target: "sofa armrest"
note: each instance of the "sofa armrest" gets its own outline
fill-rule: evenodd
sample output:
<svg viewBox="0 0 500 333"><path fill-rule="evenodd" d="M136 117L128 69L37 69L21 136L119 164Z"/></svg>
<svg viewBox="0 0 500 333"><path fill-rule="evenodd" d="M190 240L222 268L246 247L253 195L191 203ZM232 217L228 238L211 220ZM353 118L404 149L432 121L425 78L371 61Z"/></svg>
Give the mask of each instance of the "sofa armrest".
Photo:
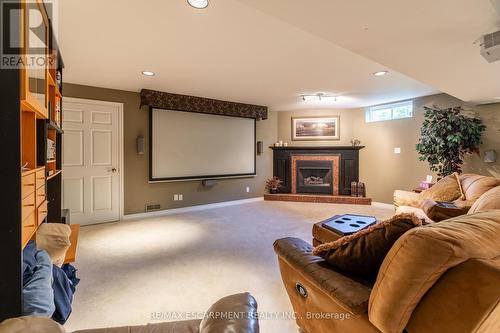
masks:
<svg viewBox="0 0 500 333"><path fill-rule="evenodd" d="M336 271L320 257L312 255L312 246L301 239L295 238L285 238L277 240L274 244L274 249L280 260L286 262L294 272L298 272L311 284L319 289L346 310L354 314L366 313L368 308L368 303L371 291L370 286L364 284L340 273ZM281 277L285 280L287 276Z"/></svg>
<svg viewBox="0 0 500 333"><path fill-rule="evenodd" d="M420 207L422 202L422 197L420 193L410 192L411 191L396 190L393 195L394 201L394 205L396 209L401 206Z"/></svg>

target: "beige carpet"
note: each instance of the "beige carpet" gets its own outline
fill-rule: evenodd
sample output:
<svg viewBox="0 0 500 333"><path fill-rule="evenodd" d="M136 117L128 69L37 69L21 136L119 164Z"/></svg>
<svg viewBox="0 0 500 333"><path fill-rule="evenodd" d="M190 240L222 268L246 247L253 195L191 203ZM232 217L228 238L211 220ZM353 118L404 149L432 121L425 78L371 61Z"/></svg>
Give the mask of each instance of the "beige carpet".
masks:
<svg viewBox="0 0 500 333"><path fill-rule="evenodd" d="M84 227L81 231L76 265L81 281L74 299L72 315L65 326L70 331L79 329L142 324L156 321L152 319L153 313L168 320L169 315L189 319L204 311L220 297L249 290L258 301L259 311L274 319L293 310L282 285L272 244L275 239L290 236L303 238L310 242L312 224L335 214L344 213L370 214L384 219L394 214L392 209L369 206L275 202L257 202L188 213ZM261 320L261 333L298 332L294 321L286 319Z"/></svg>

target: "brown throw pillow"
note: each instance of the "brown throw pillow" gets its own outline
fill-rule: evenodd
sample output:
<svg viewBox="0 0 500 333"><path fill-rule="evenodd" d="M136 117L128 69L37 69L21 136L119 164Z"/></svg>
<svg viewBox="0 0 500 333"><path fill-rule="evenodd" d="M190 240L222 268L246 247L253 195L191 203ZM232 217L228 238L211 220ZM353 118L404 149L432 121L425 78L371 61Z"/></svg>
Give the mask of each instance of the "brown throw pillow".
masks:
<svg viewBox="0 0 500 333"><path fill-rule="evenodd" d="M463 215L467 213L470 207L467 206L463 207L459 205L459 201L453 202L454 207L446 207L431 199L425 199L421 207L421 208L425 213L430 220L437 222L449 219L454 217Z"/></svg>
<svg viewBox="0 0 500 333"><path fill-rule="evenodd" d="M323 244L313 249L313 254L323 257L328 263L343 272L365 280L371 282L375 281L380 267L386 255L397 240L401 236L407 231L414 227L422 225L422 221L413 214L399 214L385 221L378 223L356 233L348 236L343 237L334 242Z"/></svg>
<svg viewBox="0 0 500 333"><path fill-rule="evenodd" d="M459 178L458 173L454 173L447 176L438 181L435 185L428 189L422 192L422 199L431 199L437 201L453 201L460 198L464 198L463 192Z"/></svg>

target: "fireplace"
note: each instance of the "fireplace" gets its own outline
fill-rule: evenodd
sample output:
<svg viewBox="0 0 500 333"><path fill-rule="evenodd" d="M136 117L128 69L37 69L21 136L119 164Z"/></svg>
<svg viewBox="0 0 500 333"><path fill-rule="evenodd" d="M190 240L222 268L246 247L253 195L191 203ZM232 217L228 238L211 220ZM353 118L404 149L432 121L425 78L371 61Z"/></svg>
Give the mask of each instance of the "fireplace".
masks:
<svg viewBox="0 0 500 333"><path fill-rule="evenodd" d="M298 160L296 163L296 193L330 194L333 194L333 166L331 161L325 160Z"/></svg>
<svg viewBox="0 0 500 333"><path fill-rule="evenodd" d="M338 195L339 191L339 155L291 155L291 192L295 194L299 193L308 194Z"/></svg>
<svg viewBox="0 0 500 333"><path fill-rule="evenodd" d="M264 194L265 200L298 202L306 202L352 204L360 204L371 205L371 198L351 197L351 182L359 180L359 152L364 146L295 146L279 147L271 146L273 153L273 175L279 178L283 182L278 194Z"/></svg>

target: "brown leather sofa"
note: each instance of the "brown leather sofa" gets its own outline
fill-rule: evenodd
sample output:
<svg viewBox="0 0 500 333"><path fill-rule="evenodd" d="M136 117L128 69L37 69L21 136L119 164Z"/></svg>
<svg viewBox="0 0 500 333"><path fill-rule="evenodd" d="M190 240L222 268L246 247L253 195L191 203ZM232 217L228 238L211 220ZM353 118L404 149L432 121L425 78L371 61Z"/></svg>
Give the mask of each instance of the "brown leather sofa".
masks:
<svg viewBox="0 0 500 333"><path fill-rule="evenodd" d="M496 201L487 196L483 196L486 192L490 192L491 190L500 186L500 179L474 174L462 174L458 175L465 199L458 198L453 201L456 206L460 208L463 213L472 213L489 209L500 209L500 197ZM432 206L432 200L439 200L435 198L426 198L425 191L418 193L400 190L394 191L394 204L397 214L404 213L413 213L428 222L434 222L434 220L426 214L426 206ZM475 203L481 200L487 202L487 204L481 203L481 205ZM500 189L497 189L495 193L500 193Z"/></svg>
<svg viewBox="0 0 500 333"><path fill-rule="evenodd" d="M166 322L136 326L118 327L83 330L77 331L72 333L225 333L259 333L259 326L257 312L257 304L254 298L248 293L243 293L225 297L216 302L206 313L204 319L172 322ZM50 319L41 317L21 317L10 319L0 323L0 333L66 333L63 327Z"/></svg>
<svg viewBox="0 0 500 333"><path fill-rule="evenodd" d="M461 216L452 219L415 228L404 234L394 245L384 260L377 277L376 282L372 285L355 277L345 275L329 266L323 259L311 254L312 247L304 241L296 238L286 238L278 240L274 244L283 281L296 315L297 324L306 333L358 332L367 333L400 333L405 330L410 333L485 333L500 332L500 209Z"/></svg>

